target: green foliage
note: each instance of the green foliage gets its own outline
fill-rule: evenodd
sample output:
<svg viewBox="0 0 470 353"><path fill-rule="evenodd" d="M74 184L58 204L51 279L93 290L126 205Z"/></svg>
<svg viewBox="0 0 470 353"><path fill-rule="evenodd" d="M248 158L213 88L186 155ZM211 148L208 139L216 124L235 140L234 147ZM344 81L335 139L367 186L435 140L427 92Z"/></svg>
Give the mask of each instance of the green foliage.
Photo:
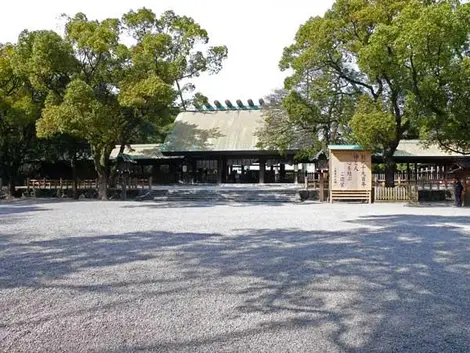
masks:
<svg viewBox="0 0 470 353"><path fill-rule="evenodd" d="M172 11L165 11L159 19L150 9L143 8L137 11L131 11L123 16L122 22L127 31L138 43L132 48L134 65L137 69L143 73L150 71L161 78L167 83L176 85L180 100L180 107L185 109L191 102L184 97L186 93L192 92L195 88L190 80L204 73L217 74L221 69L228 52L226 46L208 46L209 39L207 31L191 18L186 16L178 16Z"/></svg>
<svg viewBox="0 0 470 353"><path fill-rule="evenodd" d="M461 153L470 153L470 140L467 132L470 127L468 102L470 86L470 4L457 1L441 1L422 9L415 5L409 8L403 19L403 31L398 42L403 67L409 73L412 97L415 101L413 107L419 117L422 137L431 143L438 142L442 147Z"/></svg>
<svg viewBox="0 0 470 353"><path fill-rule="evenodd" d="M282 153L291 150L301 149L305 151L309 150L314 142L313 132L310 128L305 129L293 119L291 119L283 102L286 102L288 92L284 90L278 90L266 98L268 103L262 109L262 115L264 119L264 124L257 130L258 147L269 150L277 150Z"/></svg>
<svg viewBox="0 0 470 353"><path fill-rule="evenodd" d="M22 76L16 73L16 69L14 63L14 58L17 48L13 45L0 45L0 177L9 184L9 189L10 195L14 194L15 188L20 168L27 159L33 156L35 144L35 135L34 122L39 117L41 105L40 95L30 87Z"/></svg>
<svg viewBox="0 0 470 353"><path fill-rule="evenodd" d="M362 147L376 151L381 151L384 145L386 145L395 138L396 130L396 122L394 116L385 110L381 102L376 102L368 96L363 96L358 103L355 113L350 123L357 141Z"/></svg>
<svg viewBox="0 0 470 353"><path fill-rule="evenodd" d="M347 123L353 114L355 95L347 94L335 94L336 83L333 78L325 75L308 75L304 77L299 77L293 76L287 79L286 84L287 89L277 91L266 99L269 103L263 108L264 124L257 134L259 139L259 146L266 149L277 150L282 153L288 150L299 150L298 158L309 158L313 156L320 150L326 150L329 144L346 142L350 140Z"/></svg>
<svg viewBox="0 0 470 353"><path fill-rule="evenodd" d="M78 62L74 56L72 46L56 33L52 31L38 31L34 32L24 31L19 37L17 47L12 59L14 64L16 73L26 78L36 90L49 91L56 95L62 95L66 86L70 81L70 76L79 71Z"/></svg>
<svg viewBox="0 0 470 353"><path fill-rule="evenodd" d="M36 128L38 137L53 141L66 140L70 142L69 155L75 161L78 151L83 149L82 142L88 143L100 181L100 198L106 198L108 176L110 171L109 154L117 144L124 145L135 142L161 142L179 109L189 104L184 93L194 91L194 85L186 81L205 73L219 73L228 50L223 46L207 46L209 39L206 31L191 18L177 15L171 11L166 12L159 18L150 10L143 9L123 15L122 19L112 18L101 21L90 20L82 12L66 19L64 38L52 31L22 32L16 46L1 46L0 51L0 127L2 134L0 138L0 160L4 165L10 156L24 156L25 147L12 153L11 146L21 144L23 134L28 134L28 141L34 138ZM123 31L128 31L136 40L132 46L125 46L120 40ZM53 149L41 148L42 153L55 153ZM17 157L15 164L11 169L18 169L20 163ZM195 100L201 100L203 96L196 93Z"/></svg>
<svg viewBox="0 0 470 353"><path fill-rule="evenodd" d="M401 139L414 136L420 128L426 138L451 147L459 146L465 149L470 148L470 142L465 133L468 123L469 60L470 4L454 0L430 1L402 0L337 0L331 9L322 17L311 18L300 28L292 45L285 49L280 65L281 69L292 69L294 74L286 80L286 87L310 95L323 85L308 85L307 78L328 77L337 84L327 95L332 97L354 93L360 96L367 95L372 102L366 104L363 100L356 104L358 110L351 125L356 139L381 151L389 167L393 168L392 157ZM294 114L302 114L307 111L294 109Z"/></svg>

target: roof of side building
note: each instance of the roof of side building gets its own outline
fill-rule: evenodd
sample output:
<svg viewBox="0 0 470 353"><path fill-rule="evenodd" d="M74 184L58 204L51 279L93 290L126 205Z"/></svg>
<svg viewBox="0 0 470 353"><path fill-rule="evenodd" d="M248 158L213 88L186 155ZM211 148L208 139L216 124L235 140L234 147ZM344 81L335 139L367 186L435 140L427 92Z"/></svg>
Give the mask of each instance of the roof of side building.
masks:
<svg viewBox="0 0 470 353"><path fill-rule="evenodd" d="M177 157L171 157L163 155L161 151L161 144L133 144L124 148L123 154L129 157L133 160L157 160L162 159L179 158ZM110 155L111 160L118 158L119 153L121 145L116 145Z"/></svg>

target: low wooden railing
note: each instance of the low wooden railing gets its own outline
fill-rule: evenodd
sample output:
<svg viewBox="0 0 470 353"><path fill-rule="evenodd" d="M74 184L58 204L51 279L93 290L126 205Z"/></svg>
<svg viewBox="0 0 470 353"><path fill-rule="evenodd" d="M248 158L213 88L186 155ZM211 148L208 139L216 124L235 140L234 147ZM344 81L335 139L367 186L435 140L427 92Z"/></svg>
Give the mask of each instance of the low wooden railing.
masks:
<svg viewBox="0 0 470 353"><path fill-rule="evenodd" d="M65 179L47 179L27 179L26 185L27 189L56 189L65 190L73 188L74 181ZM97 179L88 179L86 180L79 180L77 184L77 189L92 189L97 187Z"/></svg>
<svg viewBox="0 0 470 353"><path fill-rule="evenodd" d="M120 178L119 177L116 184L116 188L121 189L125 186L126 186L127 189L151 189L153 184L153 180L152 177L148 177L150 178L130 178L127 180L127 184L125 185L125 181Z"/></svg>
<svg viewBox="0 0 470 353"><path fill-rule="evenodd" d="M374 191L374 201L386 201L393 202L406 201L410 201L412 198L411 186L407 186L401 185L402 186L389 187L379 186L375 186Z"/></svg>
<svg viewBox="0 0 470 353"><path fill-rule="evenodd" d="M33 189L39 189L62 190L73 189L74 180L65 179L27 179L26 187L28 190ZM151 177L149 178L128 178L126 188L129 189L142 189L151 188L153 182ZM97 179L89 179L85 180L78 180L77 185L77 189L95 189L98 187L98 183ZM117 182L116 188L123 189L123 181L119 178Z"/></svg>
<svg viewBox="0 0 470 353"><path fill-rule="evenodd" d="M422 191L430 190L437 191L450 190L454 187L452 181L445 179L432 180L428 179L422 179L417 182L415 180L405 181L407 180L396 179L394 187L386 187L384 182L373 181L372 188L374 192L373 200L377 202L399 202L416 201L418 197L418 193ZM305 185L306 189L320 191L320 181L315 179L305 181ZM324 181L323 189L325 192L329 192L328 180Z"/></svg>

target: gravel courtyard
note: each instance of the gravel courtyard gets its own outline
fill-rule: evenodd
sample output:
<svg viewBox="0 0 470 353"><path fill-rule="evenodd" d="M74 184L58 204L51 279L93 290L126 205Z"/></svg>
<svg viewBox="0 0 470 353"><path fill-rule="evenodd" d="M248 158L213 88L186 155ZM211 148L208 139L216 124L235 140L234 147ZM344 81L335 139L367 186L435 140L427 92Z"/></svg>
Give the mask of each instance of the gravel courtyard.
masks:
<svg viewBox="0 0 470 353"><path fill-rule="evenodd" d="M105 202L0 202L0 352L327 352L469 352L470 346L470 210L441 207L407 207L403 205L275 204L214 205Z"/></svg>

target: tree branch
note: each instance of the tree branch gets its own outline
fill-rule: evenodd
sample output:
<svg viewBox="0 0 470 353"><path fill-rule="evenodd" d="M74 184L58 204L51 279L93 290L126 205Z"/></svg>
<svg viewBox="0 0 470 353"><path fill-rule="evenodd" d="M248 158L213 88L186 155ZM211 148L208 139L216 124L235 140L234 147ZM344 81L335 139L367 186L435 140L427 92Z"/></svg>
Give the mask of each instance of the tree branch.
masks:
<svg viewBox="0 0 470 353"><path fill-rule="evenodd" d="M362 91L355 86L361 86L366 89L370 91L370 92L374 98L374 99L378 99L379 96L375 91L372 85L368 84L364 82L360 81L348 76L342 69L340 65L331 58L331 54L328 54L330 58L326 63L328 65L337 73L339 77L345 80L351 84L352 84L354 88L357 92L361 92Z"/></svg>

